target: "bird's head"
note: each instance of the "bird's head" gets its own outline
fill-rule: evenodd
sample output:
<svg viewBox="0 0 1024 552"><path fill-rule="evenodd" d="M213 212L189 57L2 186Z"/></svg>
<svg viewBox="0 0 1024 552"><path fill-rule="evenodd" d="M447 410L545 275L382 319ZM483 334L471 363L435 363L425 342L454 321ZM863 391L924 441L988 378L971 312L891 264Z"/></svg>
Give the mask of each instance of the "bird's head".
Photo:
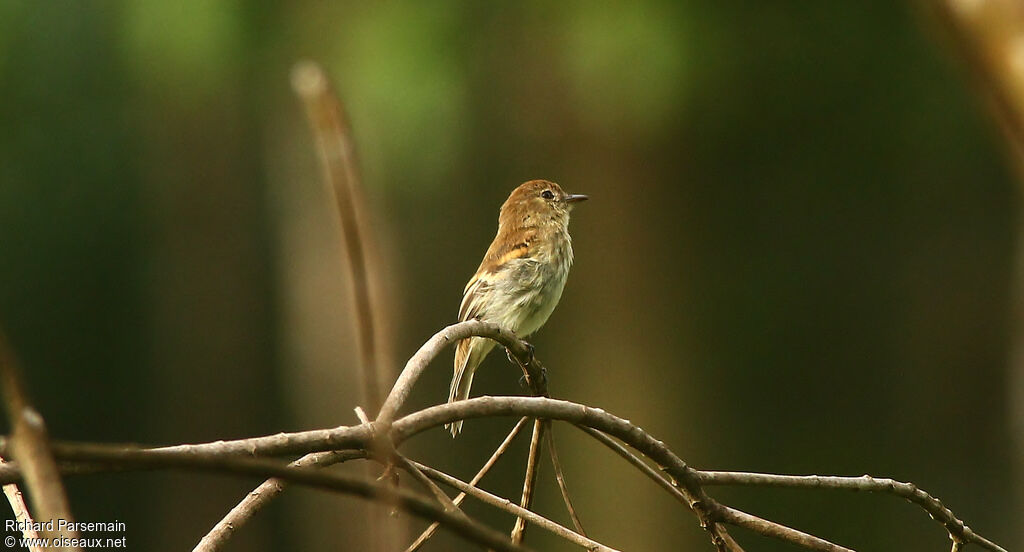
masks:
<svg viewBox="0 0 1024 552"><path fill-rule="evenodd" d="M588 196L580 194L568 194L556 183L544 180L533 180L524 183L517 187L502 206L499 221L503 224L507 223L514 226L543 225L551 223L568 224L568 214L577 203L587 200Z"/></svg>

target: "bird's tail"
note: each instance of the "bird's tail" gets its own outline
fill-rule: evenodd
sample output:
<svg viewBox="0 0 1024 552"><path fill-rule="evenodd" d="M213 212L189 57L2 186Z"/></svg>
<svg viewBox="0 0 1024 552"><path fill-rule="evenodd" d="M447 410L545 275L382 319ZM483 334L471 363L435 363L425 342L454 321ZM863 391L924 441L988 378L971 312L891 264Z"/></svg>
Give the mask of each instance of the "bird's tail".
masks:
<svg viewBox="0 0 1024 552"><path fill-rule="evenodd" d="M473 337L459 342L456 347L453 377L450 388L448 403L467 399L469 396L474 374L478 366L494 346L494 342L485 338ZM461 431L464 421L460 420L445 426L451 433L454 439Z"/></svg>

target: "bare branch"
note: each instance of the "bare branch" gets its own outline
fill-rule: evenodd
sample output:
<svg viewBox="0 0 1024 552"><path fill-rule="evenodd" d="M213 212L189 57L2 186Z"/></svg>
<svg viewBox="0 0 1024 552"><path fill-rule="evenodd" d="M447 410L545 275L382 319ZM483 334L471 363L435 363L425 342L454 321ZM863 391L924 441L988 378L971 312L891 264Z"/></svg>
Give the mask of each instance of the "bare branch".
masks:
<svg viewBox="0 0 1024 552"><path fill-rule="evenodd" d="M54 531L44 531L44 536L78 539L78 533L56 525L57 520L73 521L69 505L58 468L52 454L43 417L31 406L21 371L4 335L0 331L0 380L3 386L3 397L6 409L13 428L10 456L19 463L37 518L42 522L55 521ZM77 546L68 549L79 550Z"/></svg>
<svg viewBox="0 0 1024 552"><path fill-rule="evenodd" d="M392 458L398 467L409 473L415 479L432 493L445 510L459 515L466 516L447 494L441 489L429 478L423 472L420 468L420 464L416 463L401 455L396 453Z"/></svg>
<svg viewBox="0 0 1024 552"><path fill-rule="evenodd" d="M402 489L391 489L374 482L308 467L289 466L273 460L180 454L151 455L144 450L101 451L98 447L90 451L88 460L103 463L116 463L144 469L179 469L261 477L358 496L375 501L385 501L426 520L437 521L468 540L493 549L520 552L527 550L523 547L513 544L501 534L461 515L446 511L428 497Z"/></svg>
<svg viewBox="0 0 1024 552"><path fill-rule="evenodd" d="M381 402L381 381L384 377L376 331L378 327L376 318L383 315L382 309L374 308L369 263L373 250L369 230L360 218L362 189L354 142L343 104L331 86L327 75L319 65L309 60L295 64L292 74L293 89L304 103L312 132L316 141L326 186L335 199L350 276L358 343L363 402L371 412L378 413ZM391 532L378 531L377 550L387 550L393 548ZM384 509L370 507L371 526L380 526L387 521Z"/></svg>
<svg viewBox="0 0 1024 552"><path fill-rule="evenodd" d="M528 456L520 505L524 510L529 510L532 504L537 477L537 471L542 440L547 427L545 420L535 418ZM526 522L524 517L518 516L511 532L511 541L518 544L522 543L525 536Z"/></svg>
<svg viewBox="0 0 1024 552"><path fill-rule="evenodd" d="M352 286L352 296L357 324L363 401L371 412L377 412L380 404L380 367L376 339L374 313L380 311L373 309L367 260L368 244L357 215L358 195L361 187L354 146L343 105L330 86L329 79L319 65L310 61L297 63L292 72L292 87L303 102L317 144L325 182L336 202Z"/></svg>
<svg viewBox="0 0 1024 552"><path fill-rule="evenodd" d="M39 535L32 526L33 520L24 501L22 493L16 484L7 484L3 486L3 491L10 505L15 516L15 520L19 523L23 537L27 539L38 539ZM31 545L28 547L31 552L43 552L42 547ZM7 461L0 457L0 464L5 464Z"/></svg>
<svg viewBox="0 0 1024 552"><path fill-rule="evenodd" d="M523 416L516 424L484 465L470 481L469 486L475 487L483 478L495 464L500 457L505 453L511 443L521 430L529 418ZM429 526L421 534L404 552L414 552L420 548L423 544L433 536L440 524L435 522ZM463 490L453 501L457 506L461 503L467 495Z"/></svg>
<svg viewBox="0 0 1024 552"><path fill-rule="evenodd" d="M549 454L562 497L577 532L585 536L586 533L574 507L564 478L564 474L557 453L554 440L553 429L549 424L546 433Z"/></svg>
<svg viewBox="0 0 1024 552"><path fill-rule="evenodd" d="M631 423L601 410L575 403L541 397L480 397L424 409L397 420L391 425L390 438L396 446L418 433L458 420L490 416L523 416L564 421L598 430L622 441L660 465L678 484L677 489L685 502L712 533L713 540L720 549L729 550L729 541L718 522L734 523L770 536L781 536L780 532L767 532L763 523L773 523L722 506L704 493L702 473L689 467L662 443ZM279 435L232 442L200 445L185 445L160 449L134 450L122 446L54 444L53 449L58 458L79 461L99 461L112 464L121 455L130 455L135 459L145 457L152 458L156 467L175 458L196 458L212 454L215 459L225 455L224 450L235 451L235 455L252 454L251 450L265 450L264 441L280 445L283 438ZM356 448L370 446L370 428L364 425L309 432L329 441L353 443ZM975 543L998 552L1003 550L965 527L962 540ZM323 447L323 443L311 439L298 432L285 441L303 441L310 447ZM5 476L18 475L17 466L4 466ZM6 483L16 481L17 477L0 481ZM814 548L833 550L837 548Z"/></svg>
<svg viewBox="0 0 1024 552"><path fill-rule="evenodd" d="M688 500L674 484L652 468L643 460L618 442L601 431L585 426L576 424L575 426L612 450L622 457L684 505L690 506ZM728 552L744 552L743 548L735 541L724 527L720 527L719 535L722 540L722 546Z"/></svg>
<svg viewBox="0 0 1024 552"><path fill-rule="evenodd" d="M875 478L869 475L857 477L825 476L812 475L800 476L742 472L696 471L697 479L704 485L734 485L821 489L831 489L889 493L906 499L922 508L934 519L944 526L954 541L973 543L996 552L1007 552L1003 548L975 533L959 519L938 499L911 483L901 482L887 478Z"/></svg>
<svg viewBox="0 0 1024 552"><path fill-rule="evenodd" d="M527 372L534 381L540 382L544 380L544 369L531 353L532 347L509 331L494 324L475 320L450 325L434 335L410 358L385 401L377 418L378 422L385 426L393 420L404 403L416 382L433 359L446 347L468 337L478 336L493 339L506 348Z"/></svg>
<svg viewBox="0 0 1024 552"><path fill-rule="evenodd" d="M563 526L551 520L513 503L509 500L492 494L475 487L436 469L413 462L428 476L468 494L485 503L513 514L551 532L556 535L590 550L605 552L616 552L615 550Z"/></svg>
<svg viewBox="0 0 1024 552"><path fill-rule="evenodd" d="M194 548L192 552L211 552L218 549L232 536L235 531L246 523L266 504L284 490L285 483L282 479L272 478L265 481L251 492L225 515L200 541ZM341 452L322 452L309 454L289 465L293 467L320 467L359 458L365 458L365 451L343 451Z"/></svg>
<svg viewBox="0 0 1024 552"><path fill-rule="evenodd" d="M714 503L714 516L722 521L763 535L793 543L808 549L823 552L854 552L854 551L820 538L786 526L716 503Z"/></svg>

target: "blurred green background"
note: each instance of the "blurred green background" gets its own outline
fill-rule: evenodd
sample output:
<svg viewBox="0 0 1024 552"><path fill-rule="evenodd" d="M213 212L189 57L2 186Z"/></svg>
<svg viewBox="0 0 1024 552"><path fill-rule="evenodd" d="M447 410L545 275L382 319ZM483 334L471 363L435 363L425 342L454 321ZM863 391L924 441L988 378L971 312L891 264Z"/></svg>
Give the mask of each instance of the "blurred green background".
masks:
<svg viewBox="0 0 1024 552"><path fill-rule="evenodd" d="M558 311L533 341L549 370L554 395L604 408L647 428L696 468L886 476L912 481L943 499L969 526L1012 550L1024 544L1024 459L1014 445L1010 390L1011 294L1019 197L996 134L964 83L964 72L909 6L887 2L370 2L164 1L35 3L6 0L0 6L0 319L28 371L34 397L56 438L163 444L233 438L354 423L358 396L346 272L330 198L325 194L303 111L289 88L290 67L304 57L324 63L348 106L363 165L370 222L378 236L380 285L394 370L433 332L454 321L462 289L494 234L498 206L519 182L545 177L593 198L573 214L577 262ZM566 477L591 536L626 551L711 550L694 518L618 458L566 426L555 426ZM256 482L247 479L160 473L69 478L72 507L79 520L127 522L130 549L187 550ZM948 548L946 533L920 510L893 497L771 489L712 489L711 494L743 509L862 550L932 550ZM362 502L295 488L237 533L227 550L366 549ZM513 421L472 421L456 442L437 429L410 442L409 455L469 479ZM519 394L517 371L495 353L477 376L476 394ZM451 356L444 355L422 381L408 408L439 403L446 398ZM527 444L523 439L484 487L517 497ZM549 466L544 463L537 509L567 524ZM731 533L750 550L794 550L735 528ZM572 548L533 528L527 542L544 551ZM505 531L513 520L471 503L468 510ZM426 550L462 549L461 541L440 533Z"/></svg>

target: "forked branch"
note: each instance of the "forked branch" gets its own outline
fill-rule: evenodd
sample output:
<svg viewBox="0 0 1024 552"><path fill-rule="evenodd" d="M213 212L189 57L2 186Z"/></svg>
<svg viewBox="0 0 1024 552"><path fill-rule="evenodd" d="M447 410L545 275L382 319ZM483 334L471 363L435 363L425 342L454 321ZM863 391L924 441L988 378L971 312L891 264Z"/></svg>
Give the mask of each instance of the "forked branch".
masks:
<svg viewBox="0 0 1024 552"><path fill-rule="evenodd" d="M482 397L427 408L396 420L391 427L391 437L396 447L412 436L455 420L495 416L524 416L569 422L595 430L619 440L650 459L678 482L684 478L699 487L709 482L742 481L746 484L759 485L769 482L743 476L727 476L722 472L702 472L689 467L662 443L629 422L601 410L570 402L538 397ZM54 451L60 460L100 463L109 469L155 469L164 467L174 458L196 459L206 457L218 458L246 455L243 448L236 446L224 448L222 443L188 445L167 449L130 450L123 446L73 445L54 443ZM738 525L759 533L796 542L784 535L797 536L788 528L779 529L779 525L727 507L704 495L702 504L694 505L681 485L673 485L673 495L691 507L699 506L710 519ZM335 441L347 433L344 440L365 447L370 445L371 437L362 425L319 432L321 439ZM962 523L954 522L951 529L959 541L974 544L995 552L1006 552L1003 548L967 529ZM831 543L808 546L807 542L800 543L814 550L844 550ZM276 440L278 435L247 440L257 451L262 440ZM6 475L18 474L17 467L8 465ZM863 490L884 490L879 487L871 489L864 479ZM323 443L309 442L309 446L318 447ZM653 468L643 471L651 478ZM770 483L776 487L779 479ZM224 450L235 451L225 455ZM12 481L4 478L0 483ZM636 461L638 466L646 462ZM855 485L849 481L843 485Z"/></svg>

